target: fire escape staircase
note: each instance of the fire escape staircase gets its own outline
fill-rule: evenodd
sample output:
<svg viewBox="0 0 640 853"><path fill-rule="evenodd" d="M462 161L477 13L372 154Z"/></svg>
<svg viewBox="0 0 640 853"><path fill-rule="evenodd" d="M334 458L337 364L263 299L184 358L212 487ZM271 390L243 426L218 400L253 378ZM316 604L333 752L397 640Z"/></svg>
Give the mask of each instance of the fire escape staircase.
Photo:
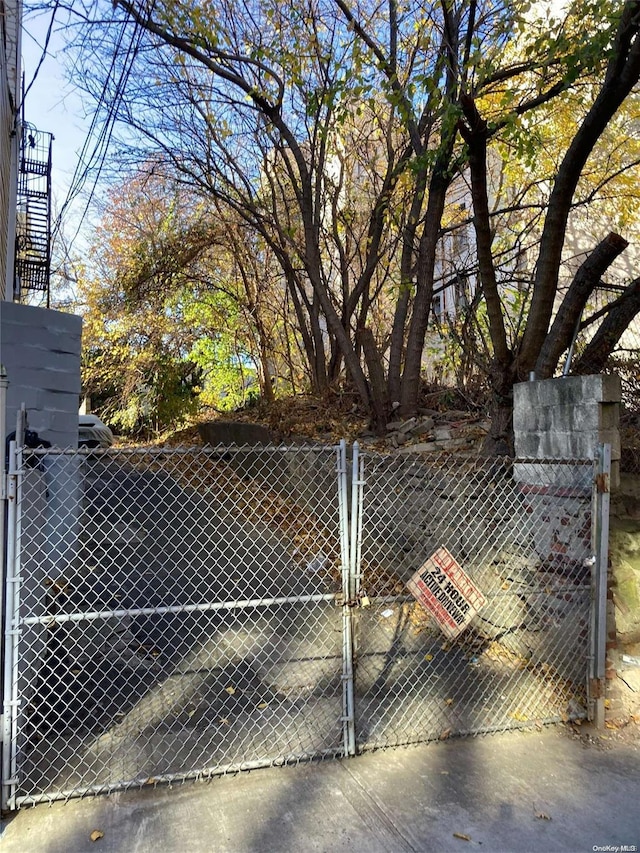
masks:
<svg viewBox="0 0 640 853"><path fill-rule="evenodd" d="M20 300L27 290L44 293L49 308L51 256L51 163L52 135L38 130L26 122L22 127L19 161L15 261L15 298Z"/></svg>

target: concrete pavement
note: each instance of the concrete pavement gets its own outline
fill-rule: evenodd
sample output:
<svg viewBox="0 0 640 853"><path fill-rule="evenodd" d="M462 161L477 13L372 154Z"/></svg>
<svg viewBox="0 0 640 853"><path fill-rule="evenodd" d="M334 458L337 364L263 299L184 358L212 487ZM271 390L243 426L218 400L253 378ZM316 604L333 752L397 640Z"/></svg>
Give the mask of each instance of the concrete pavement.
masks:
<svg viewBox="0 0 640 853"><path fill-rule="evenodd" d="M609 731L587 743L560 727L532 733L510 733L368 753L352 759L261 770L194 783L38 806L18 813L3 823L0 844L1 853L233 853L406 853L454 853L481 849L484 853L633 853L640 850L640 741L618 742ZM105 834L92 842L94 829Z"/></svg>

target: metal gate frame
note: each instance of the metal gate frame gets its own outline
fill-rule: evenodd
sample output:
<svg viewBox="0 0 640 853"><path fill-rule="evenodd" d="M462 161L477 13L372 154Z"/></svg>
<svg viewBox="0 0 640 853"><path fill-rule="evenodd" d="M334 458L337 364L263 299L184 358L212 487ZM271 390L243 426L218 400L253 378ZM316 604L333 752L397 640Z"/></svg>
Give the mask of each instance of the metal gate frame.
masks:
<svg viewBox="0 0 640 853"><path fill-rule="evenodd" d="M337 600L342 612L342 756L357 755L357 713L355 697L355 661L358 653L356 626L359 608L368 604L361 588L362 564L363 499L365 486L365 463L356 441L348 451L346 441L342 440L335 448L342 588ZM20 653L21 622L20 615L20 572L23 451L20 430L16 441L10 443L9 470L2 478L3 502L6 506L6 545L2 588L4 592L4 636L2 746L2 808L11 810L25 804L17 794L19 785L17 743L20 698L17 694ZM604 679L606 632L606 600L608 549L609 480L611 449L608 444L599 448L594 465L594 484L592 501L593 593L591 600L590 665L588 674L589 716L602 726L604 715ZM70 793L34 795L25 798L29 804L97 792L96 786L80 787ZM155 778L159 782L212 775L234 769L228 767L211 770L196 770ZM228 609L227 602L211 602L206 609ZM337 599L333 593L312 598L328 601ZM124 785L108 785L108 791L130 786ZM269 762L257 762L255 766L268 766Z"/></svg>

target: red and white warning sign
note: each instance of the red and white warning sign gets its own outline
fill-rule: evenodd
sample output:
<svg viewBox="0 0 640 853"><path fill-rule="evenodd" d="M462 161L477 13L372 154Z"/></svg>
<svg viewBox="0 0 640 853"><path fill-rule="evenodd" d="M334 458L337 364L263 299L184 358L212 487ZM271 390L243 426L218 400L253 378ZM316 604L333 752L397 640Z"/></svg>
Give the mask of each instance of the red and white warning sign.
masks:
<svg viewBox="0 0 640 853"><path fill-rule="evenodd" d="M464 631L478 611L485 605L486 601L482 593L463 570L446 548L441 547L423 563L407 583L408 588L414 596L434 617L442 630L449 638L454 639Z"/></svg>

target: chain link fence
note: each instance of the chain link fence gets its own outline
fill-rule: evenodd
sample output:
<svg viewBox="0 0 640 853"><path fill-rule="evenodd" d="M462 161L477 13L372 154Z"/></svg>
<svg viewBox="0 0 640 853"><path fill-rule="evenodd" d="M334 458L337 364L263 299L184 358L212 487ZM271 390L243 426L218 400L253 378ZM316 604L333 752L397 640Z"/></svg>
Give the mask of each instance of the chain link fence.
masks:
<svg viewBox="0 0 640 853"><path fill-rule="evenodd" d="M307 759L351 755L359 750L585 717L589 711L587 681L592 644L591 495L594 465L365 453L341 447L271 447L81 452L19 451L12 458L5 633L3 775L6 805L13 808L37 802ZM441 604L427 609L408 593L407 584L430 556L444 548L459 565L460 590L477 589L474 610L431 585ZM445 633L433 614L469 610L462 630Z"/></svg>
<svg viewBox="0 0 640 853"><path fill-rule="evenodd" d="M567 465L444 457L438 460L408 454L389 457L364 454L364 501L362 513L360 594L370 605L359 610L355 684L359 748L365 749L586 717L588 709L587 676L590 653L592 549L591 542L591 497L592 463ZM423 563L443 545L486 601L464 631L452 640L420 603L407 594L406 584ZM445 596L443 584L433 580L430 587L452 613L465 602Z"/></svg>
<svg viewBox="0 0 640 853"><path fill-rule="evenodd" d="M342 617L333 595L340 587L341 543L335 448L312 448L292 454L274 449L244 449L25 454L18 473L20 517L17 547L20 581L9 623L15 641L5 676L11 762L4 777L14 781L16 804L171 780L343 752Z"/></svg>

